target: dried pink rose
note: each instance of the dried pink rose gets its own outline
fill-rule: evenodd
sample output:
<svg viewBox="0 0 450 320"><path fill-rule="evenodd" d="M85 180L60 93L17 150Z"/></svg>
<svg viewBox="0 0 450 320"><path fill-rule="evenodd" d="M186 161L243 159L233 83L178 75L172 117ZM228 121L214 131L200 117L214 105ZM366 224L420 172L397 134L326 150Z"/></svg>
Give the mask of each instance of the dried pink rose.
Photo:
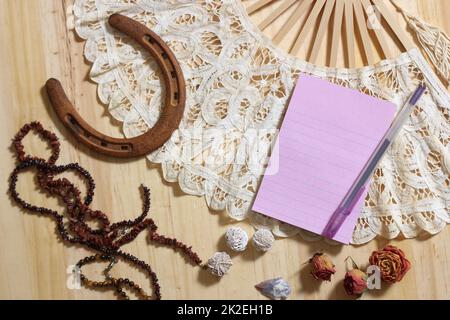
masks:
<svg viewBox="0 0 450 320"><path fill-rule="evenodd" d="M369 259L370 264L376 266L380 269L381 275L381 279L386 282L393 283L401 281L404 276L410 268L411 264L408 259L406 259L404 252L400 249L391 245L389 245L384 248L380 250L373 252Z"/></svg>
<svg viewBox="0 0 450 320"><path fill-rule="evenodd" d="M363 293L367 288L367 274L362 271L358 269L353 269L347 272L346 272L344 280L344 288L348 295L357 296L361 296Z"/></svg>
<svg viewBox="0 0 450 320"><path fill-rule="evenodd" d="M320 253L315 253L311 259L309 261L312 265L312 269L311 273L314 278L318 280L331 281L331 276L336 272L335 267L335 266L330 258L326 254Z"/></svg>

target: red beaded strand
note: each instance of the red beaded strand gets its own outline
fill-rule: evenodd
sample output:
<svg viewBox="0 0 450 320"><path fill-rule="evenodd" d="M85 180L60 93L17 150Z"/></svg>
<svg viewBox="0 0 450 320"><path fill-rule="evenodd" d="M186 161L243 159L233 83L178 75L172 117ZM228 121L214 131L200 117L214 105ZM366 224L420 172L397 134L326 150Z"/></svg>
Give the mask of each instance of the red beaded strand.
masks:
<svg viewBox="0 0 450 320"><path fill-rule="evenodd" d="M124 290L125 287L143 299L161 299L160 285L157 275L147 263L128 253L121 251L120 247L131 242L144 230L148 228L150 241L169 247L181 253L191 262L195 265L201 265L202 261L192 248L174 238L169 238L157 233L157 227L154 221L147 217L150 207L150 190L143 185L143 212L134 220L126 220L112 224L106 214L98 210L93 210L89 208L94 196L95 183L89 172L76 163L64 165L55 165L60 153L60 144L57 136L53 133L44 129L39 122L33 122L23 126L13 139L12 145L16 152L18 163L9 178L9 192L13 201L27 211L52 217L56 221L57 231L63 240L73 244L81 244L100 253L81 259L77 264L78 269L89 263L109 261L113 263L122 260L146 272L150 280L154 295L148 295L136 284L128 279L115 279L105 272L106 280L99 282L89 280L84 274L80 273L80 279L85 286L95 288L113 288L117 294L119 298L130 299ZM19 174L31 168L37 169L37 184L50 195L54 195L60 198L67 208L67 218L54 210L30 204L21 198L16 187ZM32 156L26 155L22 141L31 130L49 143L52 153L48 160ZM66 178L55 178L59 174L71 171L85 179L88 187L86 195L82 201L80 190ZM100 226L98 229L92 229L86 221L98 221Z"/></svg>

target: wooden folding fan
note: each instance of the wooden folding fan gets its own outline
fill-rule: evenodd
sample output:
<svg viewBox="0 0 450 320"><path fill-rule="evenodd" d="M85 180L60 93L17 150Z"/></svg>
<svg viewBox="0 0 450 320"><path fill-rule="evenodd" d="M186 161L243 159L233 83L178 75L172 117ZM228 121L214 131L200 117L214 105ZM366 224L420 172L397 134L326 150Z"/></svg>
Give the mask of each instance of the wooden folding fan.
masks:
<svg viewBox="0 0 450 320"><path fill-rule="evenodd" d="M338 66L338 55L342 53L345 63L345 67L353 68L357 66L357 54L359 54L364 65L372 65L382 59L394 58L399 48L401 52L407 51L415 46L411 38L395 19L388 0L247 0L243 2L247 9L248 14L275 44L287 49L289 53L307 60L312 63L316 63L321 55L324 65L334 67ZM327 36L328 41L324 41Z"/></svg>

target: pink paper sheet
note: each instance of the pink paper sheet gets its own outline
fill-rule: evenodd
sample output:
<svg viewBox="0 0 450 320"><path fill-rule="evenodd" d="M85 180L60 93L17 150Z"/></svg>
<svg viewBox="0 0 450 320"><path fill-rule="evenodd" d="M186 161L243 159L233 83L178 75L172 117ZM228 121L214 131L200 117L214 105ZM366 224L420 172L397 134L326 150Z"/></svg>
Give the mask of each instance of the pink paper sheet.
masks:
<svg viewBox="0 0 450 320"><path fill-rule="evenodd" d="M278 142L279 146L279 171L273 175L266 175L261 184L252 209L255 211L318 234L322 233L331 216L342 200L389 127L395 115L396 106L392 103L369 96L352 89L345 88L311 76L302 74L297 83L281 128ZM357 218L362 207L366 193L360 200L333 239L346 244L350 242Z"/></svg>

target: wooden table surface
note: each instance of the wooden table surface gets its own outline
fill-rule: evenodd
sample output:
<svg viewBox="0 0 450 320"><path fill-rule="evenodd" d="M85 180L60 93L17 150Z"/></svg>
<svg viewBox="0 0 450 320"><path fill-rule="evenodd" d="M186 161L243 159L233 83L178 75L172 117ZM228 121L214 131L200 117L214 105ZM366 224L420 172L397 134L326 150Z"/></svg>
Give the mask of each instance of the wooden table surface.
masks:
<svg viewBox="0 0 450 320"><path fill-rule="evenodd" d="M60 163L78 162L91 172L97 183L96 196L92 206L110 214L113 221L133 218L141 211L140 184L144 183L152 189L152 203L151 214L159 226L161 233L172 236L191 244L205 260L216 251L225 249L223 237L226 229L233 224L242 227L252 235L253 231L248 222L233 222L223 213L209 211L203 198L183 194L177 185L164 182L159 168L144 160L116 160L96 155L77 143L58 122L42 89L48 77L58 77L64 82L69 96L83 115L99 130L109 135L120 136L120 125L110 119L96 96L96 85L88 80L89 66L83 58L83 43L66 24L69 15L66 11L71 4L69 0L0 0L0 116L1 126L0 145L2 190L0 196L0 299L106 299L115 297L111 292L99 292L86 289L67 289L68 268L88 253L84 249L66 246L56 236L54 222L47 218L26 214L12 203L6 192L8 177L14 166L13 154L9 147L11 138L24 123L37 119L47 128L57 133L62 143ZM182 257L165 248L156 248L148 244L144 234L125 248L151 264L159 276L163 297L169 299L260 299L261 295L253 287L257 282L280 276L288 280L293 288L292 299L328 299L347 298L341 284L345 269L344 259L350 255L358 263L366 265L371 251L390 243L403 249L412 263L412 269L401 283L367 293L363 299L450 299L450 227L435 236L424 235L416 239L391 241L376 239L363 246L330 246L320 242L311 244L298 237L278 240L271 251L263 255L256 253L252 247L243 253L234 255L231 273L219 281L205 272L186 264ZM419 0L406 2L411 11L416 11L429 22L439 26L449 33L450 0ZM319 284L312 280L304 263L317 250L322 250L332 256L336 264L337 272L332 282ZM59 209L58 203L37 190L31 172L20 178L19 189L25 198L36 204ZM122 265L117 265L112 274L131 277L148 288L147 282L141 275ZM27 142L27 151L34 154L46 154L44 143L30 137ZM101 271L91 268L87 272L92 275Z"/></svg>

